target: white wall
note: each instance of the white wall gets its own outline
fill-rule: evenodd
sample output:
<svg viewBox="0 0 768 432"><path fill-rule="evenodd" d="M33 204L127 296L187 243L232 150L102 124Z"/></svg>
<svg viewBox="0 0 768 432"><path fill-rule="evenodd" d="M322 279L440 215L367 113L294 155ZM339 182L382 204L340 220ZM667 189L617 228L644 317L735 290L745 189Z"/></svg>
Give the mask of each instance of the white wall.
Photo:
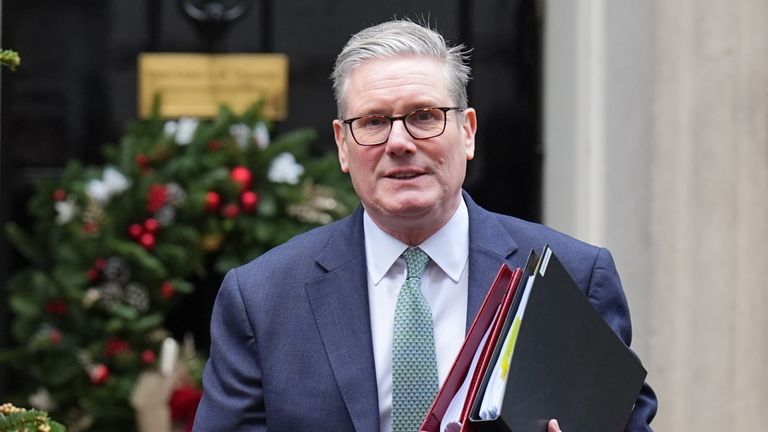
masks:
<svg viewBox="0 0 768 432"><path fill-rule="evenodd" d="M613 253L630 303L634 326L639 329L645 327L648 299L648 238L649 199L648 170L651 109L650 102L651 44L649 3L630 0L547 1L545 32L544 220L547 224L586 241L609 248ZM642 355L647 351L648 335L638 330L632 347Z"/></svg>
<svg viewBox="0 0 768 432"><path fill-rule="evenodd" d="M654 430L754 430L764 427L762 415L768 403L768 283L768 142L768 2L761 0L648 0L549 0L545 6L545 221L580 238L612 248L634 313L635 346L649 371L648 380L659 394L660 408Z"/></svg>

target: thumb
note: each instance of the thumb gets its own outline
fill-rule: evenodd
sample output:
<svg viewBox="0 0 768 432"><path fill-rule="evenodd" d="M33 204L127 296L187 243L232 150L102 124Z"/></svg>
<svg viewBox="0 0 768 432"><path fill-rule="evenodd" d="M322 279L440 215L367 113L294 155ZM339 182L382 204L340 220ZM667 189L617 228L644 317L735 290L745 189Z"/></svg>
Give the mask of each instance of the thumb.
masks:
<svg viewBox="0 0 768 432"><path fill-rule="evenodd" d="M551 419L548 424L548 432L562 432L556 419Z"/></svg>

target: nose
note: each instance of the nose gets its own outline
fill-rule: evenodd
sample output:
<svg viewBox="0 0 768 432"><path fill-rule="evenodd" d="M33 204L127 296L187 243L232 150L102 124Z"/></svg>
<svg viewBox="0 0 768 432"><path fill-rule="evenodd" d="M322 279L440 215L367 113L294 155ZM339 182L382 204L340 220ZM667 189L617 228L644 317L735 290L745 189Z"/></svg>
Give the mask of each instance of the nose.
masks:
<svg viewBox="0 0 768 432"><path fill-rule="evenodd" d="M416 150L416 145L413 139L406 129L403 120L396 121L395 120L392 125L389 137L386 144L386 150L389 155L400 155L408 153L414 153Z"/></svg>

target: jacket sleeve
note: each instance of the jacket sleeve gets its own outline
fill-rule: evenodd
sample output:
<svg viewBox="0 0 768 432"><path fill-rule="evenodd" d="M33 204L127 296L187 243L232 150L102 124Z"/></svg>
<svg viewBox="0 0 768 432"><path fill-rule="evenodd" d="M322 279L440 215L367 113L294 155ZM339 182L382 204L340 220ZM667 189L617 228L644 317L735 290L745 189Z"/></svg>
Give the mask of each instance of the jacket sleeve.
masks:
<svg viewBox="0 0 768 432"><path fill-rule="evenodd" d="M632 334L629 310L626 298L612 256L607 249L601 248L598 252L592 270L592 274L588 285L587 294L589 300L610 326L620 337L628 347L631 342ZM630 416L625 430L631 432L652 431L650 424L656 413L658 403L654 392L647 382L644 383Z"/></svg>
<svg viewBox="0 0 768 432"><path fill-rule="evenodd" d="M216 431L266 431L266 420L257 344L251 320L247 314L237 277L237 270L231 270L225 277L216 299L211 320L211 341L210 356L205 368L203 378L203 396L197 411L193 431L205 432Z"/></svg>

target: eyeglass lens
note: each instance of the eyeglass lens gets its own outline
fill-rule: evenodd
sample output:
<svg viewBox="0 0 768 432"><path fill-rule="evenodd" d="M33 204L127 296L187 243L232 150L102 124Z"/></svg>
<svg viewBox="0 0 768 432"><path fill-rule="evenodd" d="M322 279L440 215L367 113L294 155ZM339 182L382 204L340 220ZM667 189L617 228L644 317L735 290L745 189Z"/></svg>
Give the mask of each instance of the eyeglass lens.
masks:
<svg viewBox="0 0 768 432"><path fill-rule="evenodd" d="M413 111L402 117L391 117L380 115L363 116L352 121L350 125L354 139L361 145L375 145L387 142L394 120L403 120L407 131L415 139L426 139L438 136L443 133L446 122L446 114L444 110L439 108L426 108Z"/></svg>

